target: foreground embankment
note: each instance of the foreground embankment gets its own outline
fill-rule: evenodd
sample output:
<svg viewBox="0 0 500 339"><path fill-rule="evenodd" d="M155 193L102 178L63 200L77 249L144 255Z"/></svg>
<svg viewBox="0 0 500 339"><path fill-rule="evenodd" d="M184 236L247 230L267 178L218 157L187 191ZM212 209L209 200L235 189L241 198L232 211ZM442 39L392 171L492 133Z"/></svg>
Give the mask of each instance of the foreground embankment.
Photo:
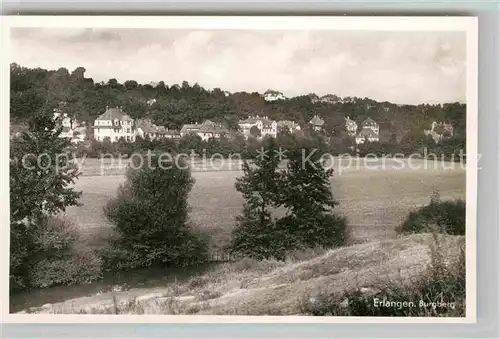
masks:
<svg viewBox="0 0 500 339"><path fill-rule="evenodd" d="M369 296L388 287L397 286L411 289L412 284L427 272L437 253L445 265L452 266L458 261L465 239L461 236L422 234L416 234L395 239L355 245L331 250L304 260L289 260L285 262L244 260L220 265L183 283L171 282L162 287L111 291L93 296L73 299L62 302L24 310L23 313L152 314L208 314L231 315L294 315L303 314L305 305L321 295L343 295L352 290L361 291ZM463 300L450 300L446 302L463 302ZM418 306L419 300L413 300Z"/></svg>

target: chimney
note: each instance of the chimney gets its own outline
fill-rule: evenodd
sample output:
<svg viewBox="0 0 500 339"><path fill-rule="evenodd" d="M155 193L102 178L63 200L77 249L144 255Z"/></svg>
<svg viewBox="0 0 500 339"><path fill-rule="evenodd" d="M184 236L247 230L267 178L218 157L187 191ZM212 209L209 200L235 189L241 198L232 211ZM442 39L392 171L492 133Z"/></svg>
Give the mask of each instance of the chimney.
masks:
<svg viewBox="0 0 500 339"><path fill-rule="evenodd" d="M106 105L106 110L110 109L108 108L110 107Z"/></svg>

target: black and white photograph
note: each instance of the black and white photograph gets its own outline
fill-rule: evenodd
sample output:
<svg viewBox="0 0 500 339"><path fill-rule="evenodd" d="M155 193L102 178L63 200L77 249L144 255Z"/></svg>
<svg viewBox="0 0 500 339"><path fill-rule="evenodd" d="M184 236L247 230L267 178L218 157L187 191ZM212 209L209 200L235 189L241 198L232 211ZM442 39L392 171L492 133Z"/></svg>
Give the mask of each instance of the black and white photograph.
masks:
<svg viewBox="0 0 500 339"><path fill-rule="evenodd" d="M214 317L254 321L339 321L401 318L405 321L476 321L475 256L477 160L477 22L474 18L404 17L80 17L16 17L4 22L3 91L4 125L11 129L1 145L10 156L9 168L1 172L8 177L10 208L2 214L5 264L1 271L6 295L4 312L20 321L42 315L54 322L70 314L86 320L109 316L141 322L152 316L177 316L187 320L211 322Z"/></svg>

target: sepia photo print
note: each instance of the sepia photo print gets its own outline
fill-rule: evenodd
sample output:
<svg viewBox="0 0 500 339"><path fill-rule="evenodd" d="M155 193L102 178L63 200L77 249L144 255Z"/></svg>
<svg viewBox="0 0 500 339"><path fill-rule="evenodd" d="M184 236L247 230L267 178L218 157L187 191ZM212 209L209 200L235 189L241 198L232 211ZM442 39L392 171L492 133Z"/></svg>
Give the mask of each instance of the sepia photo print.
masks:
<svg viewBox="0 0 500 339"><path fill-rule="evenodd" d="M378 317L433 320L475 321L475 234L477 150L477 22L472 18L280 17L60 17L16 17L5 23L4 45L8 47L4 65L8 113L10 166L8 171L10 208L4 219L8 261L5 273L8 314L22 320L41 313L56 322L64 315L119 315L140 322L150 316L181 316L210 322L214 317L276 321L331 321Z"/></svg>

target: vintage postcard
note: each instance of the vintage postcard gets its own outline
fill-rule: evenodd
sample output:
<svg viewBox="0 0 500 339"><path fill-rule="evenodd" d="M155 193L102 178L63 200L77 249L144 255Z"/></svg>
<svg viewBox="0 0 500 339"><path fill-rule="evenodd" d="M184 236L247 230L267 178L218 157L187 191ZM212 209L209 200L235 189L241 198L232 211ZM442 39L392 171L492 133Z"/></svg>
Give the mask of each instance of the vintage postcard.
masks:
<svg viewBox="0 0 500 339"><path fill-rule="evenodd" d="M477 94L477 18L470 17L189 17L18 16L2 18L2 96L4 139L1 147L10 160L2 171L3 193L9 189L9 208L2 211L3 243L2 279L5 321L25 322L476 322L476 294Z"/></svg>

